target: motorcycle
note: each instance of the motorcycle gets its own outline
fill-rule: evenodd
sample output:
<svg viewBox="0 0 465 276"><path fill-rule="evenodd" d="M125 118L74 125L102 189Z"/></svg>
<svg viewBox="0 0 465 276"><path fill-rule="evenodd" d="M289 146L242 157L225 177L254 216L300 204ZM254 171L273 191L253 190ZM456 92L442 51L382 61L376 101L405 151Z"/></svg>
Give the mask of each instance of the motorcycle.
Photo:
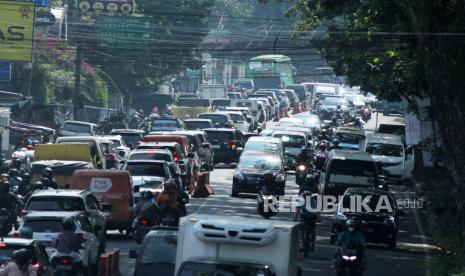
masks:
<svg viewBox="0 0 465 276"><path fill-rule="evenodd" d="M360 262L360 255L359 251L351 248L341 249L340 247L338 250L338 264L336 267L336 275L341 276L345 276L362 275L362 270Z"/></svg>
<svg viewBox="0 0 465 276"><path fill-rule="evenodd" d="M81 268L82 264L81 260L78 260L71 255L73 254L68 254L56 252L52 254L51 260L51 264L55 271L54 275L61 276L77 276L84 275L84 274Z"/></svg>
<svg viewBox="0 0 465 276"><path fill-rule="evenodd" d="M134 238L139 245L143 240L147 233L151 231L152 227L156 224L151 220L145 217L139 217L135 219L137 220L134 233Z"/></svg>
<svg viewBox="0 0 465 276"><path fill-rule="evenodd" d="M296 177L296 183L299 187L303 185L301 184L304 184L306 180L306 176L308 172L308 166L305 164L298 164L296 168L296 174L295 179Z"/></svg>
<svg viewBox="0 0 465 276"><path fill-rule="evenodd" d="M0 236L2 236L3 237L8 235L12 228L12 224L10 220L10 213L7 209L3 208L1 209L0 210Z"/></svg>

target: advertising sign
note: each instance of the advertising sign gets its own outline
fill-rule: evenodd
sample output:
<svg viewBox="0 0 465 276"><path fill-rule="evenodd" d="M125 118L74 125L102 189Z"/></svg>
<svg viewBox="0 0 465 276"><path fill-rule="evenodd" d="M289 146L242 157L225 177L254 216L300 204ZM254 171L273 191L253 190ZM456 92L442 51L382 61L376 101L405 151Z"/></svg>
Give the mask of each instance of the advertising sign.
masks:
<svg viewBox="0 0 465 276"><path fill-rule="evenodd" d="M6 62L0 61L0 81L10 81L11 77L11 64L10 62Z"/></svg>
<svg viewBox="0 0 465 276"><path fill-rule="evenodd" d="M0 60L9 61L32 61L33 30L34 22L34 3L22 2L0 1Z"/></svg>

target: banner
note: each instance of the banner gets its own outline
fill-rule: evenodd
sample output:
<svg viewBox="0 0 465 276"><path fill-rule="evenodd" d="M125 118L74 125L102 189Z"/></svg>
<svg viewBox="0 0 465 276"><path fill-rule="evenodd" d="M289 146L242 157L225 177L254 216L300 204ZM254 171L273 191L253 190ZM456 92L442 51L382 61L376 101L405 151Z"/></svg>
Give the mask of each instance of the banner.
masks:
<svg viewBox="0 0 465 276"><path fill-rule="evenodd" d="M33 30L34 22L34 14L35 8L34 3L22 2L0 1L0 60L9 61L24 61L28 62L32 61Z"/></svg>

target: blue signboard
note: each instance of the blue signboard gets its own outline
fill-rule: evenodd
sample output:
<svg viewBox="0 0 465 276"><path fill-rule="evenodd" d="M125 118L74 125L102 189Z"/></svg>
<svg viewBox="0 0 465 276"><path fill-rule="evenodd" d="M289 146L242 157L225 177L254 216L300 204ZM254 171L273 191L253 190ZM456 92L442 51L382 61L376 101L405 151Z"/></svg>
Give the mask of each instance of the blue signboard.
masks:
<svg viewBox="0 0 465 276"><path fill-rule="evenodd" d="M0 61L0 81L10 81L11 77L11 63L9 62Z"/></svg>
<svg viewBox="0 0 465 276"><path fill-rule="evenodd" d="M33 1L36 3L36 6L41 7L46 7L47 2L45 1L47 0L37 0Z"/></svg>

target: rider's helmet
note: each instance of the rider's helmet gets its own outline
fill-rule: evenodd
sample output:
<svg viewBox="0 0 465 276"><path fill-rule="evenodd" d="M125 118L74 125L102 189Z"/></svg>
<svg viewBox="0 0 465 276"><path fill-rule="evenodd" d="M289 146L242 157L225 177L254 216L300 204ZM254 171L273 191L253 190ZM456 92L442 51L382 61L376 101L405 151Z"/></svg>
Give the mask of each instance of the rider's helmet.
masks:
<svg viewBox="0 0 465 276"><path fill-rule="evenodd" d="M21 238L32 239L33 233L32 229L29 227L22 227L19 231L20 236Z"/></svg>
<svg viewBox="0 0 465 276"><path fill-rule="evenodd" d="M13 251L12 255L12 259L20 266L21 266L28 263L30 259L30 254L26 248L23 248Z"/></svg>
<svg viewBox="0 0 465 276"><path fill-rule="evenodd" d="M322 128L324 129L320 129L322 130L320 131L321 135L325 135L329 132L328 131L326 128Z"/></svg>
<svg viewBox="0 0 465 276"><path fill-rule="evenodd" d="M305 146L304 145L301 149L301 153L304 154L308 154L308 148Z"/></svg>
<svg viewBox="0 0 465 276"><path fill-rule="evenodd" d="M357 229L359 224L358 223L357 219L350 219L346 221L346 226L348 231L353 232Z"/></svg>
<svg viewBox="0 0 465 276"><path fill-rule="evenodd" d="M335 139L332 141L333 145L337 147L339 144L340 143L338 139Z"/></svg>
<svg viewBox="0 0 465 276"><path fill-rule="evenodd" d="M321 142L318 144L318 148L323 151L327 149L327 144L325 142Z"/></svg>
<svg viewBox="0 0 465 276"><path fill-rule="evenodd" d="M41 181L37 181L36 183L35 181L34 188L36 190L40 190L44 189L44 186L42 182Z"/></svg>
<svg viewBox="0 0 465 276"><path fill-rule="evenodd" d="M75 229L75 224L72 218L68 217L66 218L64 218L62 222L62 226L63 230L72 231L76 230Z"/></svg>
<svg viewBox="0 0 465 276"><path fill-rule="evenodd" d="M43 177L51 177L53 172L52 168L48 167L46 167L42 172Z"/></svg>
<svg viewBox="0 0 465 276"><path fill-rule="evenodd" d="M11 168L13 169L10 169L9 175L10 177L14 177L18 176L18 170L15 168Z"/></svg>

